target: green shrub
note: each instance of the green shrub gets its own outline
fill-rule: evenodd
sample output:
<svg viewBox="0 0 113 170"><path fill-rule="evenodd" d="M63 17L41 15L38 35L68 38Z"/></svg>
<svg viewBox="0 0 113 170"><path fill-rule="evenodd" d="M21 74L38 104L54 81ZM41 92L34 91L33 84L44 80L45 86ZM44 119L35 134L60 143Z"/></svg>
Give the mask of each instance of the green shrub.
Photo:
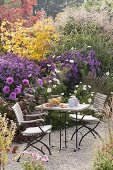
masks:
<svg viewBox="0 0 113 170"><path fill-rule="evenodd" d="M113 170L113 132L112 134L113 130L113 125L112 127L113 121L112 122L113 112L113 95L109 100L109 101L105 106L103 115L104 117L104 121L105 121L107 126L106 131L106 135L104 140L100 148L98 149L93 161L93 165L92 170Z"/></svg>
<svg viewBox="0 0 113 170"><path fill-rule="evenodd" d="M88 11L86 7L84 5L80 7L79 7L68 8L63 12L57 15L56 21L56 25L60 33L60 41L54 46L55 53L60 54L65 51L69 50L72 48L82 51L85 53L89 51L91 49L93 49L96 53L97 58L102 62L102 68L104 73L108 70L113 70L111 61L112 62L113 41L112 30L113 20L108 13L108 10L96 10L92 10Z"/></svg>

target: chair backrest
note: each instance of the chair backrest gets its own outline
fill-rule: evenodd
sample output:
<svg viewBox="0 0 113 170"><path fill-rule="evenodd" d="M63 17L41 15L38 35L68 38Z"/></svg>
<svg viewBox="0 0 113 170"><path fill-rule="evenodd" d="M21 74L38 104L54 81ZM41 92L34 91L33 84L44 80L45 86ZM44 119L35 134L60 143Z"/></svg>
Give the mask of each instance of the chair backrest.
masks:
<svg viewBox="0 0 113 170"><path fill-rule="evenodd" d="M18 122L23 121L24 120L21 108L18 102L12 107L14 111ZM20 124L20 123L19 122L19 124Z"/></svg>
<svg viewBox="0 0 113 170"><path fill-rule="evenodd" d="M97 93L94 99L93 107L97 110L99 111L103 111L105 102L106 101L107 95L101 94L102 93Z"/></svg>

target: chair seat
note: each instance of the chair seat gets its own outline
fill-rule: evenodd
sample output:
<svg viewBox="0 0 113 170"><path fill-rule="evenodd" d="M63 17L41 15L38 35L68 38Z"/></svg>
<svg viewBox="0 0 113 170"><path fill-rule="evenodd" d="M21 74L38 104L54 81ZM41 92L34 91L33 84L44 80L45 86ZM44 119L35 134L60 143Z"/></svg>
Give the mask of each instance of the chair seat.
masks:
<svg viewBox="0 0 113 170"><path fill-rule="evenodd" d="M52 125L45 125L45 126L40 126L40 128L39 127L30 127L30 128L28 128L25 131L22 132L23 135L36 135L37 134L44 133L41 131L41 129L46 133L50 133L52 128ZM42 128L40 129L40 128Z"/></svg>
<svg viewBox="0 0 113 170"><path fill-rule="evenodd" d="M85 115L85 116L84 115L77 115L77 120L81 120L82 118L83 117L83 121L99 121L99 119L98 118L94 117L92 115ZM70 114L69 116L70 116L71 119L76 120L76 114ZM83 116L84 116L84 117Z"/></svg>

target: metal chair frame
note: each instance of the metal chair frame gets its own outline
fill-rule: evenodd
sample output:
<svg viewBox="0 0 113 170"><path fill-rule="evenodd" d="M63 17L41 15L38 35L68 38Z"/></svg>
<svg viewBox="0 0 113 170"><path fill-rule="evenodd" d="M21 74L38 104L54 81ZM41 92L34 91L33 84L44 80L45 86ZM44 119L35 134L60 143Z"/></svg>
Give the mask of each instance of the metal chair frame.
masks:
<svg viewBox="0 0 113 170"><path fill-rule="evenodd" d="M41 152L41 153L45 155L44 151L43 151L41 146L41 149L33 145L37 144L35 143L40 143L44 146L46 147L49 152L50 156L51 154L50 148L45 144L45 143L41 141L42 139L46 134L51 132L51 128L46 130L45 132L43 129L44 126L39 126L39 125L35 127L31 127L32 128L36 128L38 127L40 131L40 133L36 131L34 132L36 133L31 133L31 132L27 134L24 132L27 130L29 130L30 126L29 128L26 128L26 130L22 132L20 132L24 135L22 136L28 137L28 136L32 138L27 142L27 146L25 147L23 151L24 151L30 147L32 147L36 149ZM24 120L24 118L21 108L18 102L12 107L15 113L19 126L23 124L25 125L26 124L30 124L36 122L34 123L44 122L44 119L26 120L28 121ZM26 115L24 116L28 117L35 118L43 115L47 115L47 112L43 112L43 113L36 114ZM18 163L19 161L21 157L21 155L17 160ZM53 127L50 125L44 125L49 127L49 126ZM48 139L50 140L50 138ZM48 142L50 143L50 141Z"/></svg>
<svg viewBox="0 0 113 170"><path fill-rule="evenodd" d="M89 120L85 121L85 116L89 116L87 115L83 115L81 119L76 121L76 123L80 122L78 123L82 124L77 130L76 129L72 135L71 140L72 140L74 136L80 129L85 128L88 130L84 135L80 132L82 135L82 136L79 142L79 148L81 144L81 143L85 136L86 136L90 133L96 138L97 135L100 139L102 139L98 132L95 130L101 122L101 119L98 119L98 118L94 120ZM98 113L99 115L100 111L102 113L104 108L105 100L106 102L107 95L101 94L102 93L97 93L94 99L94 101L93 105L91 105L89 109L93 111ZM88 126L88 125L92 123L89 123L93 121L95 124L93 128L92 126L92 128ZM75 118L75 120L70 116L71 119L75 121L77 120Z"/></svg>

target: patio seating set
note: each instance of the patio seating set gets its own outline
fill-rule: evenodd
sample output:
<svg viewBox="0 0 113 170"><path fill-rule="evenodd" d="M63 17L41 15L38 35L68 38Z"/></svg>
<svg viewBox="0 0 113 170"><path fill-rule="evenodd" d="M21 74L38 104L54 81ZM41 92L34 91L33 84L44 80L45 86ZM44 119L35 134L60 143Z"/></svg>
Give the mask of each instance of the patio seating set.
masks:
<svg viewBox="0 0 113 170"><path fill-rule="evenodd" d="M67 118L67 114L69 115L70 119L72 119L75 123L75 130L72 135L71 140L72 140L75 134L76 137L74 151L76 151L81 148L80 147L80 146L84 138L90 133L92 134L95 139L98 136L100 139L101 137L97 131L96 130L101 121L101 119L96 117L94 117L91 115L82 115L78 113L84 110L89 110L89 109L99 114L103 112L104 106L107 96L103 94L97 93L94 99L93 105L85 104L77 104L79 105L73 107L69 107L67 103L62 104L62 108L61 106L53 107L49 107L45 104L40 105L35 107L36 110L42 110L44 111L37 114L25 115L25 117L28 117L33 120L24 120L24 117L20 106L19 103L17 103L12 107L16 116L18 123L19 126L28 124L30 126L21 132L23 136L28 137L30 137L30 139L27 143L26 147L23 149L25 150L31 147L35 148L43 154L45 154L42 148L37 147L38 144L36 143L41 143L48 151L50 155L52 154L51 151L51 134L52 126L51 124L47 125L44 125L44 119L40 118L41 116L50 114L49 115L49 119L51 120L51 115L53 111L59 112L59 123L61 123L62 114L66 115L65 116L64 124L65 124L64 134L65 136L65 149L67 146L67 124L66 126ZM87 131L80 139L78 142L78 135L79 133L82 128L85 128ZM62 128L60 128L60 132L59 137L60 145L59 150L63 149L62 144ZM49 134L49 145L43 142L42 140L43 138L46 134ZM36 123L36 125L35 127L31 127L30 124L32 123ZM17 161L21 160L20 159L20 157L19 157ZM92 126L89 126L93 124L93 128ZM79 127L78 125L79 123Z"/></svg>

